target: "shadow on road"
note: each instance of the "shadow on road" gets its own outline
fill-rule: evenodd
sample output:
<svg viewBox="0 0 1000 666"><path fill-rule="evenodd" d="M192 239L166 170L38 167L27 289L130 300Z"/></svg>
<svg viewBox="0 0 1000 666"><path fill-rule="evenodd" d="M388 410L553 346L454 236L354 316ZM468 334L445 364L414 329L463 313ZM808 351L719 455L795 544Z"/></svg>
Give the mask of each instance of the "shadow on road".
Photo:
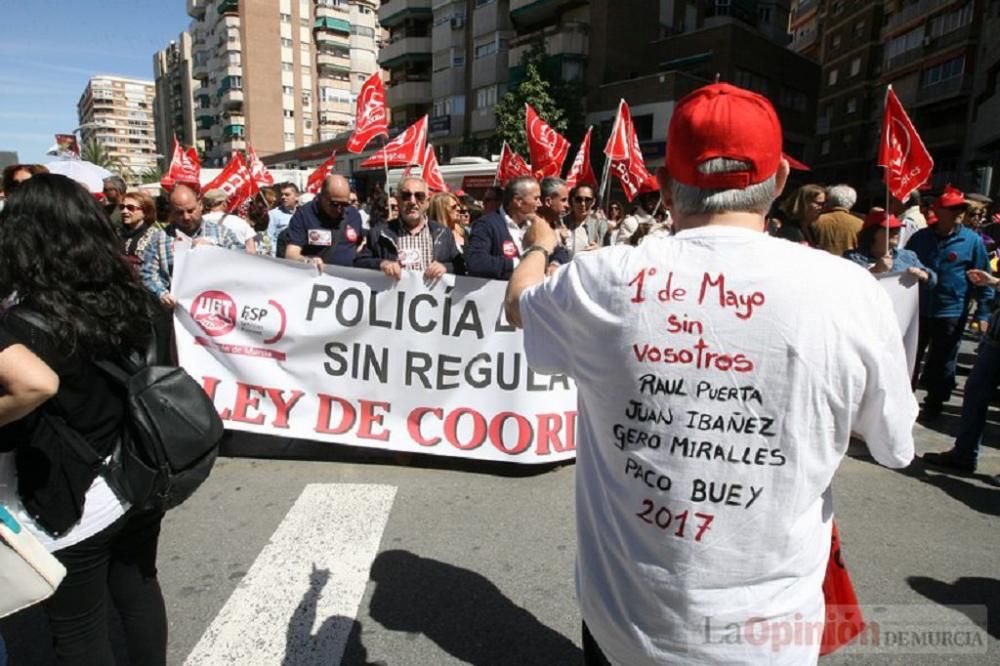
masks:
<svg viewBox="0 0 1000 666"><path fill-rule="evenodd" d="M961 577L951 584L928 577L911 576L906 579L912 589L931 600L942 605L951 606L985 606L986 613L966 612L970 619L995 638L1000 638L1000 580L995 578L973 577Z"/></svg>
<svg viewBox="0 0 1000 666"><path fill-rule="evenodd" d="M1000 516L1000 488L978 485L965 479L986 479L986 475L968 475L964 478L950 474L938 473L934 467L926 465L919 459L914 461L911 465L899 472L940 489L954 499L980 513L991 516Z"/></svg>
<svg viewBox="0 0 1000 666"><path fill-rule="evenodd" d="M488 579L476 572L400 550L382 552L374 561L370 578L376 585L369 609L371 618L391 630L424 635L457 660L477 666L527 666L533 664L573 664L582 662L582 652L571 640L543 624L532 614L509 599ZM357 663L349 645L344 664Z"/></svg>
<svg viewBox="0 0 1000 666"><path fill-rule="evenodd" d="M310 577L310 586L292 616L286 634L286 652L281 666L316 666L322 664L337 664L341 663L362 666L384 666L384 664L367 662L367 649L360 642L360 624L352 618L338 615L326 618L317 632L313 633L312 628L316 618L318 601L330 577L329 569L316 569L315 564ZM350 660L342 660L341 648L344 653L350 652L353 656ZM344 649L345 639L349 647Z"/></svg>

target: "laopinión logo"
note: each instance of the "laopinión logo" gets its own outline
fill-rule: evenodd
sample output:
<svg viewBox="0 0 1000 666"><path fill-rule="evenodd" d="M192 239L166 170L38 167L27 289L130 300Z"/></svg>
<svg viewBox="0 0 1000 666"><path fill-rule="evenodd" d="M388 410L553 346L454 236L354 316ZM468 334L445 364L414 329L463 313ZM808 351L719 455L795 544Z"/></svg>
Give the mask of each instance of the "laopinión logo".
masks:
<svg viewBox="0 0 1000 666"><path fill-rule="evenodd" d="M274 345L284 337L287 324L287 315L283 306L275 300L251 301L238 305L233 297L221 290L209 290L196 295L190 310L191 317L209 338L196 337L196 342L201 345L214 347L226 353L279 359L284 360L286 354L257 344L268 346ZM217 339L234 333L245 340L240 341L234 338L232 342L223 342Z"/></svg>

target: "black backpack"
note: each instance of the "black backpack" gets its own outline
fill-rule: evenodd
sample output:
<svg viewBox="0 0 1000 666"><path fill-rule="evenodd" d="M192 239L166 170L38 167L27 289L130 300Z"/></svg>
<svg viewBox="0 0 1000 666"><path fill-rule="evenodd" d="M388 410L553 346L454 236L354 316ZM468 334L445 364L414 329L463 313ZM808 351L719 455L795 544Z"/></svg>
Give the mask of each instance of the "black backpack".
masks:
<svg viewBox="0 0 1000 666"><path fill-rule="evenodd" d="M199 384L182 368L159 364L155 331L143 359L136 355L120 364L104 360L93 362L121 388L126 402L122 434L109 460L103 460L81 434L74 430L62 417L43 410L42 415L64 438L84 462L104 475L110 485L134 507L164 511L177 506L190 497L209 475L216 459L225 428L212 402ZM19 315L46 331L51 331L48 323L35 313L21 309Z"/></svg>

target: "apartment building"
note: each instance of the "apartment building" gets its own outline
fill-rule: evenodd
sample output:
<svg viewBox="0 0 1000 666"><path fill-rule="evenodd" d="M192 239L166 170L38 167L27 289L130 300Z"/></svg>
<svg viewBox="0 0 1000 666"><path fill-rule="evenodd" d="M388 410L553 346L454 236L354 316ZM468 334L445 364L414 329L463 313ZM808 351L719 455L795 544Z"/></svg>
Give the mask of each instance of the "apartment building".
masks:
<svg viewBox="0 0 1000 666"><path fill-rule="evenodd" d="M105 75L90 78L78 103L78 115L83 143L95 141L103 147L113 159L117 160L133 175L137 177L157 166L157 154L153 112L155 95L154 82L147 80L142 80Z"/></svg>
<svg viewBox="0 0 1000 666"><path fill-rule="evenodd" d="M195 146L195 117L193 99L193 92L197 83L192 75L192 41L189 33L180 33L177 40L170 43L167 48L154 54L153 64L155 91L154 112L157 150L160 155L160 165L164 169L169 165L174 135L183 146Z"/></svg>
<svg viewBox="0 0 1000 666"><path fill-rule="evenodd" d="M248 141L261 157L331 138L353 127L354 103L363 81L376 71L381 36L376 19L378 0L187 0L193 56L192 74L198 83L194 91L197 142L204 150L207 164L217 165L225 162L232 150L245 150Z"/></svg>
<svg viewBox="0 0 1000 666"><path fill-rule="evenodd" d="M791 37L790 49L814 60L819 60L820 52L821 23L818 19L818 9L824 0L792 0L788 31Z"/></svg>
<svg viewBox="0 0 1000 666"><path fill-rule="evenodd" d="M993 39L982 39L974 68L970 116L967 131L963 162L971 172L971 188L1000 200L1000 176L996 173L1000 166L1000 105L1000 88L997 83L1000 78L1000 41ZM983 13L980 17L982 35L1000 35L1000 0L990 0L983 9Z"/></svg>

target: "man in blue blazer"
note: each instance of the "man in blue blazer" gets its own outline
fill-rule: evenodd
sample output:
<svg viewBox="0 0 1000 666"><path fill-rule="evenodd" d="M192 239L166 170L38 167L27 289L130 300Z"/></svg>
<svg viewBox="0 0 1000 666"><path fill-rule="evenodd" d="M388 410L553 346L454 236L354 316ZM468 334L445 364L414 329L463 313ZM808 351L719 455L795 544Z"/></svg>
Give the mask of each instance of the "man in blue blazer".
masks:
<svg viewBox="0 0 1000 666"><path fill-rule="evenodd" d="M469 275L495 279L508 280L526 248L522 247L522 240L527 229L536 218L535 214L541 202L539 182L531 176L522 176L510 180L504 188L503 200L501 208L482 217L473 225L465 253L467 271ZM550 257L549 272L570 260L563 247L557 248Z"/></svg>

